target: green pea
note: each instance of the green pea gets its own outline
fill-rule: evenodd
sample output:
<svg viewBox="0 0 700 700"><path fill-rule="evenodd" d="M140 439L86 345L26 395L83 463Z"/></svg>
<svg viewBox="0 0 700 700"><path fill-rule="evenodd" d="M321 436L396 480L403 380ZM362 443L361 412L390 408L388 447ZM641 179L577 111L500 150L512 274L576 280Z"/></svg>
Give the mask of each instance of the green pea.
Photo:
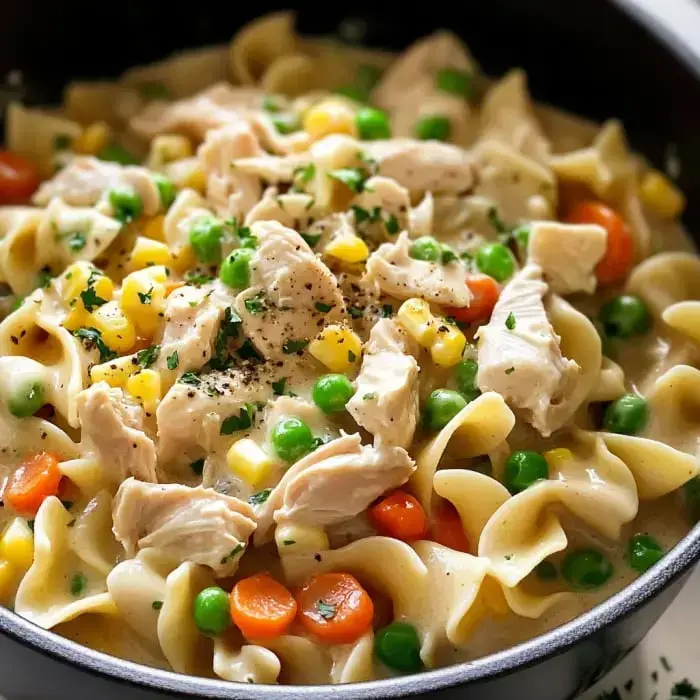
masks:
<svg viewBox="0 0 700 700"><path fill-rule="evenodd" d="M409 250L409 254L411 258L423 261L436 262L441 259L442 251L440 245L437 240L430 236L423 236L416 239L411 245Z"/></svg>
<svg viewBox="0 0 700 700"><path fill-rule="evenodd" d="M627 558L629 565L635 570L641 573L646 571L650 568L662 558L664 554L663 549L656 539L646 534L636 534L628 540Z"/></svg>
<svg viewBox="0 0 700 700"><path fill-rule="evenodd" d="M539 452L524 450L513 452L506 461L505 470L505 484L512 493L518 493L528 488L538 481L548 479L549 475L549 468L546 460Z"/></svg>
<svg viewBox="0 0 700 700"><path fill-rule="evenodd" d="M607 336L625 339L644 334L651 328L651 315L643 300L637 296L631 295L621 295L610 300L600 310L599 317L603 324Z"/></svg>
<svg viewBox="0 0 700 700"><path fill-rule="evenodd" d="M696 476L685 484L683 488L683 492L686 509L693 523L696 523L700 521L700 477Z"/></svg>
<svg viewBox="0 0 700 700"><path fill-rule="evenodd" d="M271 119L277 131L281 134L286 135L299 131L301 128L301 124L299 118L296 114L275 114Z"/></svg>
<svg viewBox="0 0 700 700"><path fill-rule="evenodd" d="M590 590L602 587L611 577L613 573L613 566L606 556L596 549L578 549L569 553L563 561L561 569L564 577L575 590Z"/></svg>
<svg viewBox="0 0 700 700"><path fill-rule="evenodd" d="M426 402L424 413L424 422L427 428L432 429L442 429L456 415L467 405L467 400L459 392L446 389L438 389L431 393Z"/></svg>
<svg viewBox="0 0 700 700"><path fill-rule="evenodd" d="M605 411L603 423L605 429L614 433L629 435L633 435L644 429L649 419L649 408L645 399L635 394L626 394L610 404Z"/></svg>
<svg viewBox="0 0 700 700"><path fill-rule="evenodd" d="M459 391L467 401L471 401L478 397L481 393L477 385L478 363L473 359L466 359L457 364L452 372Z"/></svg>
<svg viewBox="0 0 700 700"><path fill-rule="evenodd" d="M191 229L189 233L189 240L198 261L207 264L215 264L219 262L221 257L221 242L224 233L222 223L215 219L210 217L197 221Z"/></svg>
<svg viewBox="0 0 700 700"><path fill-rule="evenodd" d="M279 420L272 432L272 443L277 454L282 460L293 463L314 449L314 437L309 427L302 421L295 417L288 416Z"/></svg>
<svg viewBox="0 0 700 700"><path fill-rule="evenodd" d="M130 188L121 187L109 190L108 199L110 204L114 212L114 217L123 223L127 223L136 219L141 215L143 208L143 203L140 195Z"/></svg>
<svg viewBox="0 0 700 700"><path fill-rule="evenodd" d="M498 243L488 243L477 250L475 258L476 265L479 270L499 282L503 282L512 276L515 270L515 264L511 253L505 245Z"/></svg>
<svg viewBox="0 0 700 700"><path fill-rule="evenodd" d="M442 91L458 95L467 99L472 99L473 95L473 76L469 72L451 68L445 68L436 73L435 83L437 88Z"/></svg>
<svg viewBox="0 0 700 700"><path fill-rule="evenodd" d="M20 418L28 417L33 415L45 404L45 390L42 382L37 380L32 381L30 380L23 383L15 389L8 401L8 408L11 414Z"/></svg>
<svg viewBox="0 0 700 700"><path fill-rule="evenodd" d="M360 138L364 140L368 140L387 139L391 137L391 129L388 115L384 111L371 107L363 107L356 113L356 125Z"/></svg>
<svg viewBox="0 0 700 700"><path fill-rule="evenodd" d="M219 276L222 282L229 287L240 290L245 289L250 286L250 263L255 254L253 249L247 248L240 248L235 250L228 256L224 260L220 269Z"/></svg>
<svg viewBox="0 0 700 700"><path fill-rule="evenodd" d="M162 208L163 210L167 211L174 201L176 197L175 187L170 179L158 173L152 175L158 190Z"/></svg>
<svg viewBox="0 0 700 700"><path fill-rule="evenodd" d="M451 134L451 124L448 118L440 115L429 115L421 118L415 125L415 134L419 139L426 140L435 140L444 141L448 140Z"/></svg>
<svg viewBox="0 0 700 700"><path fill-rule="evenodd" d="M355 393L353 386L349 379L344 374L327 374L319 378L314 385L312 392L312 397L315 404L323 411L328 414L341 411L345 408L345 406Z"/></svg>
<svg viewBox="0 0 700 700"><path fill-rule="evenodd" d="M198 593L194 600L193 607L193 615L196 626L202 633L211 636L217 636L225 632L231 623L229 594L220 587L213 586L204 589Z"/></svg>
<svg viewBox="0 0 700 700"><path fill-rule="evenodd" d="M394 622L378 630L375 636L374 648L376 657L388 667L394 670L408 673L420 671L423 666L420 656L421 641L416 630L411 624L403 622Z"/></svg>

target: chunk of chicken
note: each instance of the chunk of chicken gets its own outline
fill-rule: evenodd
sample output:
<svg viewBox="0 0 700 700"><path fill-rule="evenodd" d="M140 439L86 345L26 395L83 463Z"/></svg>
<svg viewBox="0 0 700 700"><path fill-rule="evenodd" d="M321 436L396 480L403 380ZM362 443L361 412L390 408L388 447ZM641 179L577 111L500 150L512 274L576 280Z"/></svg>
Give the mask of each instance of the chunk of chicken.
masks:
<svg viewBox="0 0 700 700"><path fill-rule="evenodd" d="M322 527L349 520L366 509L380 495L405 483L415 470L415 463L403 448L362 446L359 434L342 436L322 446L293 465L286 473L257 512L258 526L255 536L256 545L265 543L269 538L273 520L279 524L292 523Z"/></svg>
<svg viewBox="0 0 700 700"><path fill-rule="evenodd" d="M557 336L546 314L543 301L548 286L542 281L542 272L539 267L529 264L511 279L503 290L488 324L478 330L478 366L477 382L481 392L494 391L502 395L511 407L520 410L525 418L545 437L559 427L550 420L550 410L563 400L575 387L580 368L575 361L563 357Z"/></svg>
<svg viewBox="0 0 700 700"><path fill-rule="evenodd" d="M42 183L32 198L33 202L40 206L47 206L50 200L58 196L67 204L74 206L92 206L96 204L109 185L119 174L121 169L118 165L87 156L75 158L52 178Z"/></svg>
<svg viewBox="0 0 700 700"><path fill-rule="evenodd" d="M258 156L263 153L256 137L247 121L242 120L208 132L197 153L198 159L207 178L206 195L218 215L224 218L234 216L241 219L260 199L262 189L259 179L254 176L238 172L233 164L234 159Z"/></svg>
<svg viewBox="0 0 700 700"><path fill-rule="evenodd" d="M100 463L112 482L119 483L131 475L143 481L157 482L156 469L156 449L154 443L143 431L144 414L140 405L129 402L121 389L111 387L105 382L99 382L78 394L76 399L79 422L82 432L82 451L95 457Z"/></svg>
<svg viewBox="0 0 700 700"><path fill-rule="evenodd" d="M133 557L139 550L156 549L162 555L179 563L187 561L209 567L220 577L234 575L249 538L256 528L252 509L247 503L202 487L193 488L178 484L157 485L146 483L130 478L120 485L115 498L113 510L113 531L117 539L124 547L129 557Z"/></svg>
<svg viewBox="0 0 700 700"><path fill-rule="evenodd" d="M346 405L347 410L357 423L375 436L375 446L393 445L407 449L412 442L419 415L419 402L418 385L419 367L415 357L418 351L416 344L393 320L381 319L373 328L366 346L360 371L356 381L356 392Z"/></svg>
<svg viewBox="0 0 700 700"><path fill-rule="evenodd" d="M475 181L475 163L469 152L456 146L435 141L423 141L411 139L394 139L383 141L374 141L362 144L360 149L366 158L376 161L379 175L393 179L411 191L429 191L435 193L463 193L472 189Z"/></svg>
<svg viewBox="0 0 700 700"><path fill-rule="evenodd" d="M407 299L413 297L420 297L437 304L459 307L469 306L471 295L467 286L467 268L460 261L454 261L444 265L412 258L409 254L412 242L407 233L403 232L395 243L384 243L369 257L366 268L368 280L375 282L384 293L399 299Z"/></svg>
<svg viewBox="0 0 700 700"><path fill-rule="evenodd" d="M297 230L306 231L315 220L314 201L312 196L302 193L292 193L280 194L276 187L268 187L261 198L250 210L245 218L245 225L249 226L260 221L276 221L285 226Z"/></svg>
<svg viewBox="0 0 700 700"><path fill-rule="evenodd" d="M286 354L285 348L289 342L305 340L315 337L326 324L344 320L346 316L344 301L335 277L298 233L274 221L253 223L251 230L260 242L251 265L251 286L236 297L235 308L243 323L243 329L259 351L268 359L283 359ZM322 309L330 307L328 311L317 309L320 304Z"/></svg>
<svg viewBox="0 0 700 700"><path fill-rule="evenodd" d="M232 306L234 300L218 282L213 285L207 285L199 288L186 286L175 291L168 297L165 312L165 324L162 338L160 343L161 347L156 366L161 370L166 370L168 358L177 353L178 362L177 373L181 375L190 370L199 369L211 359L212 350L225 309Z"/></svg>
<svg viewBox="0 0 700 700"><path fill-rule="evenodd" d="M553 292L560 294L570 294L576 292L594 293L596 286L595 267L605 254L607 239L607 231L600 226L591 224L564 224L556 222L534 222L531 224L528 248L528 261L542 268L544 278Z"/></svg>
<svg viewBox="0 0 700 700"><path fill-rule="evenodd" d="M483 102L481 109L481 135L484 140L493 139L504 143L518 151L525 156L543 164L547 163L551 154L551 145L535 115L528 91L526 73L518 69L511 71L490 89Z"/></svg>

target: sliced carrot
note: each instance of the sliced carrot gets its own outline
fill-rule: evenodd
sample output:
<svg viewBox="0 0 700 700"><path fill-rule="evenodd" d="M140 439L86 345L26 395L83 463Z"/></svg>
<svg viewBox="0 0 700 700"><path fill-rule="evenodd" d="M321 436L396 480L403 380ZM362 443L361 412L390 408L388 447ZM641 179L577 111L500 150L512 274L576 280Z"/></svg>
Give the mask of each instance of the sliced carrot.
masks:
<svg viewBox="0 0 700 700"><path fill-rule="evenodd" d="M632 235L622 216L612 208L598 201L584 201L578 203L565 217L566 223L587 223L596 224L607 230L607 245L605 254L596 267L596 276L600 285L612 285L622 282L628 274L633 264L634 246Z"/></svg>
<svg viewBox="0 0 700 700"><path fill-rule="evenodd" d="M0 204L17 204L26 203L39 185L40 179L38 171L28 162L21 157L9 151L0 151Z"/></svg>
<svg viewBox="0 0 700 700"><path fill-rule="evenodd" d="M238 581L233 588L230 599L231 618L246 638L264 640L282 635L292 623L296 615L297 605L291 592L267 573L260 573Z"/></svg>
<svg viewBox="0 0 700 700"><path fill-rule="evenodd" d="M464 532L462 521L455 507L448 501L442 500L435 507L432 514L429 538L433 541L457 551L470 553L470 544Z"/></svg>
<svg viewBox="0 0 700 700"><path fill-rule="evenodd" d="M421 505L415 497L402 490L396 490L369 509L369 517L375 528L382 534L408 542L418 540L424 537L427 527L426 515Z"/></svg>
<svg viewBox="0 0 700 700"><path fill-rule="evenodd" d="M299 609L299 621L308 632L324 642L331 644L344 644L356 641L371 628L374 611L374 604L368 593L352 575L345 573L321 573L313 576L297 593L297 601Z"/></svg>
<svg viewBox="0 0 700 700"><path fill-rule="evenodd" d="M472 294L470 306L461 308L449 307L445 309L446 315L454 317L458 321L469 323L488 320L500 295L500 288L497 282L487 275L472 275L467 281L467 285Z"/></svg>
<svg viewBox="0 0 700 700"><path fill-rule="evenodd" d="M10 477L4 492L4 503L18 513L26 516L35 515L43 501L50 496L57 495L62 475L59 468L59 457L53 453L47 452L41 452L29 458L18 467Z"/></svg>

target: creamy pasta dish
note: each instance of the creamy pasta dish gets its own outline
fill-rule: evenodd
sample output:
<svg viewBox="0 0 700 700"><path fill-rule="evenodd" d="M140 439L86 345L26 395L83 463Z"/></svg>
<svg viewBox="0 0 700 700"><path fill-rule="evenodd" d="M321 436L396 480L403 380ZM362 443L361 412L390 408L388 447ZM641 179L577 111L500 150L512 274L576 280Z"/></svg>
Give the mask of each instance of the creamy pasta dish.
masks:
<svg viewBox="0 0 700 700"><path fill-rule="evenodd" d="M0 596L19 616L92 648L160 668L243 683L345 683L420 671L489 654L550 630L598 603L650 568L689 530L700 512L697 456L700 428L700 264L678 222L685 200L671 180L629 149L619 121L597 125L532 102L523 71L487 79L460 40L447 31L433 33L397 56L297 35L290 14L276 14L242 28L230 44L191 52L128 72L117 82L71 83L58 110L9 105L0 170L0 268L3 316L0 328L1 525Z"/></svg>

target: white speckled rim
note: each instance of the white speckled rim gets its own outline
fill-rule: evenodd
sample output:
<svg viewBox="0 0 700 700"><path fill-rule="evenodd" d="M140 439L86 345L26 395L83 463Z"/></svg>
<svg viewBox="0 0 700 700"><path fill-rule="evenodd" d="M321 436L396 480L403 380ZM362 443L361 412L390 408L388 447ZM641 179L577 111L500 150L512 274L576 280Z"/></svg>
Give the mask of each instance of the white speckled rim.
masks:
<svg viewBox="0 0 700 700"><path fill-rule="evenodd" d="M121 683L157 691L175 693L182 697L237 698L244 700L326 700L330 694L338 700L362 700L405 697L458 686L474 681L490 679L539 663L564 651L641 607L677 579L687 573L700 558L700 523L653 568L613 597L561 627L507 650L470 662L394 679L336 686L283 686L232 684L228 682L186 676L143 666L89 649L30 623L7 609L0 607L0 633L62 662ZM688 47L687 42L648 10L649 1L625 0L611 1L644 26L695 75L700 79L700 55ZM691 0L667 0L677 9L688 9Z"/></svg>

